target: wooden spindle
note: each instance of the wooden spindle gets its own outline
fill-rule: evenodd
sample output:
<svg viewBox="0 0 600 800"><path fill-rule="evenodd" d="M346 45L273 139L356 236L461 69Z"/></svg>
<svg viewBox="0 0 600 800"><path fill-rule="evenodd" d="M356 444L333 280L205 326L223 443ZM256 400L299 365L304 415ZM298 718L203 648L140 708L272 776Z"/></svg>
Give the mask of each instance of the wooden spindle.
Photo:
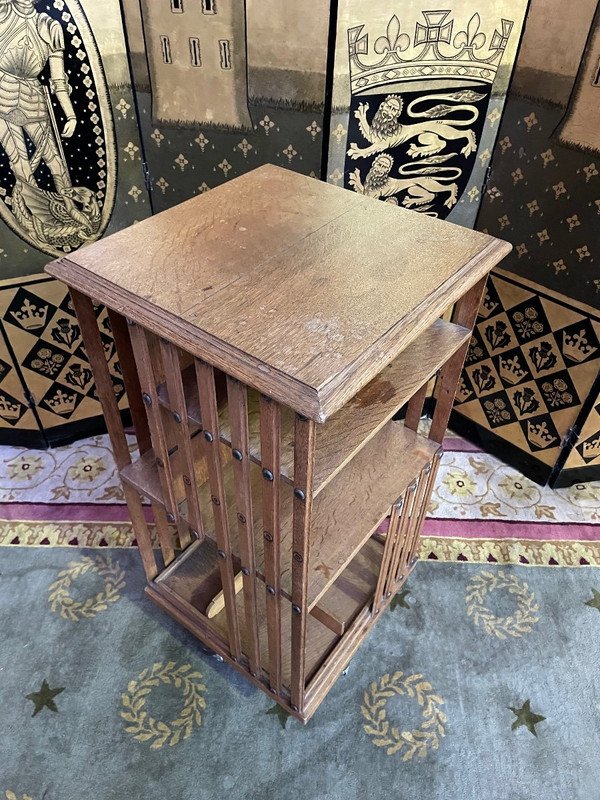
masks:
<svg viewBox="0 0 600 800"><path fill-rule="evenodd" d="M410 538L411 527L419 494L422 487L419 475L416 480L409 486L405 494L405 500L403 508L401 524L398 540L398 547L394 555L394 561L395 567L393 577L393 582L398 583L406 578L406 572L404 564L404 557L407 551L409 536Z"/></svg>
<svg viewBox="0 0 600 800"><path fill-rule="evenodd" d="M229 644L232 658L239 662L242 653L236 601L235 582L227 509L227 501L223 476L223 465L220 450L220 438L214 368L200 359L195 359L195 367L205 446L218 552L221 559L220 568L229 636Z"/></svg>
<svg viewBox="0 0 600 800"><path fill-rule="evenodd" d="M388 531L385 540L384 549L374 596L373 609L374 614L379 613L380 606L384 602L389 582L389 572L394 569L392 557L400 534L400 529L401 511L405 500L402 498L392 505L389 521Z"/></svg>
<svg viewBox="0 0 600 800"><path fill-rule="evenodd" d="M170 526L167 519L165 509L159 504L153 501L152 507L158 539L161 549L165 566L168 566L174 559L175 554L173 544L173 539Z"/></svg>
<svg viewBox="0 0 600 800"><path fill-rule="evenodd" d="M310 552L310 522L312 506L316 429L315 422L297 414L295 418L293 523L292 546L292 611L291 634L291 684L290 689L292 709L302 711L304 707L306 676L306 637L308 594L308 571Z"/></svg>
<svg viewBox="0 0 600 800"><path fill-rule="evenodd" d="M254 545L253 511L250 470L247 391L246 386L227 375L227 388L232 451L233 455L232 466L233 472L239 548L242 565L245 618L248 643L248 657L251 673L255 676L259 676L261 672L256 582L256 563Z"/></svg>
<svg viewBox="0 0 600 800"><path fill-rule="evenodd" d="M426 381L412 397L408 404L404 423L407 428L417 431L423 410L425 398L426 398L429 381Z"/></svg>
<svg viewBox="0 0 600 800"><path fill-rule="evenodd" d="M280 555L280 408L276 402L265 396L260 395L260 428L262 480L264 569L266 584L266 605L269 660L269 684L272 691L279 696L282 688Z"/></svg>
<svg viewBox="0 0 600 800"><path fill-rule="evenodd" d="M90 298L70 287L71 296L81 330L87 357L92 369L98 395L107 427L115 461L118 471L131 464L131 457L118 406L92 302ZM158 570L150 536L139 494L125 483L123 487L125 498L135 531L136 537L147 579L151 580L157 575Z"/></svg>
<svg viewBox="0 0 600 800"><path fill-rule="evenodd" d="M199 502L198 489L196 479L196 466L191 439L191 435L186 402L177 348L165 340L161 340L160 344L170 409L174 423L172 427L174 431L180 454L183 471L182 475L187 502L187 518L192 528L192 535L196 538L204 539L202 516Z"/></svg>

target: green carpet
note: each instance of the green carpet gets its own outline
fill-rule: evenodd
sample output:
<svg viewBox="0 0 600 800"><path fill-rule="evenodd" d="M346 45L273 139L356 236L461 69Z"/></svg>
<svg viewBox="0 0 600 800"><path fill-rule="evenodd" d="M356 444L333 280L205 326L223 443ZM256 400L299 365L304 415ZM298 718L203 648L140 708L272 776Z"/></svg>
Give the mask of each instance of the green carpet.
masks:
<svg viewBox="0 0 600 800"><path fill-rule="evenodd" d="M599 800L600 796L600 570L423 562L382 618L307 727L279 711L267 697L214 657L143 595L143 577L136 551L16 547L2 549L0 572L0 712L2 719L0 757L0 798L10 800L196 800L264 798L268 800L350 800L377 797L393 800Z"/></svg>

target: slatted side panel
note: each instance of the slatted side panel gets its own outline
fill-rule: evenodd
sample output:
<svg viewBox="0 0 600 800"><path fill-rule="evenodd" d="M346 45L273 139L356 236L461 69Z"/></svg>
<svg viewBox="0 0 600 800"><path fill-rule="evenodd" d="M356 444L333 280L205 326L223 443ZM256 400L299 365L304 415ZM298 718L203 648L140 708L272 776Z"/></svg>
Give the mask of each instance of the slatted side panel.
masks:
<svg viewBox="0 0 600 800"><path fill-rule="evenodd" d="M280 499L280 408L278 404L267 397L261 395L259 404L260 408L260 429L261 459L263 479L262 485L264 566L266 585L266 601L267 631L269 658L269 684L272 691L278 695L282 692L281 619L281 592Z"/></svg>
<svg viewBox="0 0 600 800"><path fill-rule="evenodd" d="M291 635L291 704L293 709L302 711L304 706L306 675L306 641L308 586L308 568L310 552L310 523L312 504L316 427L314 422L296 414L295 423L294 454L294 490L293 513L292 566L292 612Z"/></svg>
<svg viewBox="0 0 600 800"><path fill-rule="evenodd" d="M231 433L232 459L239 552L242 564L244 607L244 613L246 629L247 653L251 674L256 677L261 676L259 629L256 584L256 561L254 547L253 506L250 473L247 387L235 379L227 375L227 388Z"/></svg>
<svg viewBox="0 0 600 800"><path fill-rule="evenodd" d="M215 373L212 366L195 358L195 366L197 385L203 424L203 434L206 454L218 552L221 560L220 569L228 628L229 645L232 659L236 661L240 660L242 653L237 607L231 542L227 510L227 503L219 441L219 429L217 399L215 384Z"/></svg>
<svg viewBox="0 0 600 800"><path fill-rule="evenodd" d="M71 288L70 290L86 350L86 354L92 368L99 398L105 419L117 468L121 470L132 462L116 399L92 302L88 297ZM123 488L126 501L134 526L144 569L148 580L152 580L159 573L149 532L139 494L132 488L124 483Z"/></svg>

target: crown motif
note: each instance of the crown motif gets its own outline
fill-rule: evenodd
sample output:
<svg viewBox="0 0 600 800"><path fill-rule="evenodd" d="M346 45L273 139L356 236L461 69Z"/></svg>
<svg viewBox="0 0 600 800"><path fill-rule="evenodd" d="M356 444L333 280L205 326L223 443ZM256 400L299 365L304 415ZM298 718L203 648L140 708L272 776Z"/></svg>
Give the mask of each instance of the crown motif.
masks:
<svg viewBox="0 0 600 800"><path fill-rule="evenodd" d="M460 30L453 36L454 19L448 19L451 10L422 11L426 23L416 22L414 37L401 31L401 25L397 15L392 16L387 25L386 34L375 39L373 54L369 53L369 33L361 35L365 26L359 25L348 30L348 44L352 95L368 88L396 83L400 81L452 77L460 79L472 78L492 84L494 80L513 27L513 21L502 18L500 22L501 31L495 29L485 51L488 34L481 31L481 17L476 13L472 15L464 30ZM363 60L361 56L372 56L368 61ZM374 56L380 57L372 64Z"/></svg>
<svg viewBox="0 0 600 800"><path fill-rule="evenodd" d="M500 304L492 299L489 292L487 288L481 305L479 311L479 316L485 319L491 315L496 309Z"/></svg>
<svg viewBox="0 0 600 800"><path fill-rule="evenodd" d="M563 331L563 354L571 360L578 363L583 361L591 354L597 350L597 348L589 344L587 339L585 330L583 329L571 335Z"/></svg>
<svg viewBox="0 0 600 800"><path fill-rule="evenodd" d="M75 409L77 401L77 396L74 394L70 394L58 389L53 396L46 401L51 410L57 414L67 416L71 414Z"/></svg>
<svg viewBox="0 0 600 800"><path fill-rule="evenodd" d="M600 435L596 434L593 437L583 442L581 449L582 456L586 461L590 461L596 458L600 457Z"/></svg>
<svg viewBox="0 0 600 800"><path fill-rule="evenodd" d="M13 400L2 394L0 397L0 417L1 417L7 420L18 420L20 416L21 410L20 404L11 401Z"/></svg>
<svg viewBox="0 0 600 800"><path fill-rule="evenodd" d="M457 402L461 403L466 401L474 394L472 389L468 387L463 377L461 380L456 393L456 398Z"/></svg>
<svg viewBox="0 0 600 800"><path fill-rule="evenodd" d="M535 423L527 422L527 437L529 442L541 449L547 448L558 438L548 431L546 422Z"/></svg>
<svg viewBox="0 0 600 800"><path fill-rule="evenodd" d="M503 381L511 385L515 385L527 375L527 371L521 367L518 355L513 356L515 357L508 358L500 357L499 362L499 373Z"/></svg>
<svg viewBox="0 0 600 800"><path fill-rule="evenodd" d="M19 311L10 311L11 315L15 318L20 325L27 330L35 330L44 327L46 320L48 306L43 306L39 308L33 304L29 299L25 299Z"/></svg>

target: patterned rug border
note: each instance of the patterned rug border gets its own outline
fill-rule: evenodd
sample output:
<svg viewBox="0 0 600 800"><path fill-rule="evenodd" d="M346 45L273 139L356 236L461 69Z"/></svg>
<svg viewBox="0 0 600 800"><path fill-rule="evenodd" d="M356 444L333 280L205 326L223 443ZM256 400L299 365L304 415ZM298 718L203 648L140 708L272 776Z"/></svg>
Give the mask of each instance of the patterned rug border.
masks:
<svg viewBox="0 0 600 800"><path fill-rule="evenodd" d="M449 562L520 564L532 566L600 567L600 542L571 540L505 539L445 537L423 536L421 546L420 556L422 560ZM63 522L59 523L16 521L0 521L0 546L28 546L94 548L128 548L136 546L131 523ZM152 534L154 526L149 526Z"/></svg>

